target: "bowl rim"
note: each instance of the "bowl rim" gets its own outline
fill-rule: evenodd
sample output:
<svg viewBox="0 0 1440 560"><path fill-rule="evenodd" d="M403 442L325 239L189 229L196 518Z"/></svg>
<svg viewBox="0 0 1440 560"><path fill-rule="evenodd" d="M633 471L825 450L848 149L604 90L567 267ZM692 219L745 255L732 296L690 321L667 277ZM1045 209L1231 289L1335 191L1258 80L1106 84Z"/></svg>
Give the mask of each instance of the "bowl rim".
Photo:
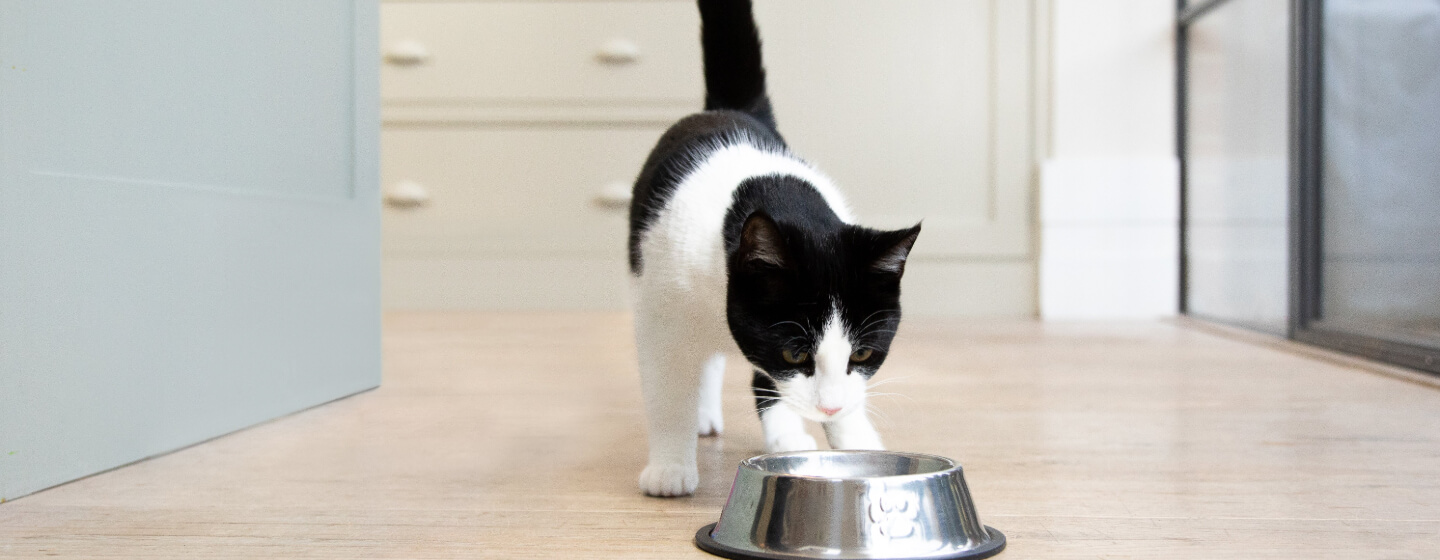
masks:
<svg viewBox="0 0 1440 560"><path fill-rule="evenodd" d="M697 548L710 554L735 560L822 560L826 557L731 546L716 540L712 534L718 523L710 523L700 528L696 533L693 542ZM989 526L982 525L986 538L980 540L978 545L972 548L933 555L895 557L890 560L980 560L994 556L1005 550L1009 541L1003 533Z"/></svg>
<svg viewBox="0 0 1440 560"><path fill-rule="evenodd" d="M957 473L963 473L963 468L959 462L944 456L923 453L879 450L810 450L769 453L747 458L740 463L739 468L751 470L764 476L814 480L837 481L886 481L917 480L947 476ZM808 474L782 473L759 468L756 463L765 459L798 455L888 455L922 459L937 460L946 465L943 469L921 473L873 476L827 476Z"/></svg>

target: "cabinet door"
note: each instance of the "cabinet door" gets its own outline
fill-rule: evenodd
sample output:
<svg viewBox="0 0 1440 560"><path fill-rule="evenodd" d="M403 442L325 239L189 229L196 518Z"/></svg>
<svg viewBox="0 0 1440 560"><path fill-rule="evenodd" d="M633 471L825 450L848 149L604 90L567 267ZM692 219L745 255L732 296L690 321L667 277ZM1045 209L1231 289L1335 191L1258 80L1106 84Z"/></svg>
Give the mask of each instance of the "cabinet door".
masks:
<svg viewBox="0 0 1440 560"><path fill-rule="evenodd" d="M871 0L779 0L756 3L769 82L780 128L795 150L834 178L848 196L862 224L895 228L925 221L905 282L907 313L1032 315L1035 284L1031 205L1035 182L1033 102L1034 7L1031 2L1003 0L916 0L880 3Z"/></svg>
<svg viewBox="0 0 1440 560"><path fill-rule="evenodd" d="M244 0L115 2L108 0L0 0L0 277L0 497L6 499L188 445L379 384L377 4L372 0Z"/></svg>
<svg viewBox="0 0 1440 560"><path fill-rule="evenodd" d="M995 0L915 0L904 2L875 2L868 0L829 0L822 2L792 0L756 3L769 79L780 128L797 151L832 176L848 194L861 220L896 227L925 219L925 231L916 249L918 255L957 257L1027 257L1030 253L1030 195L1033 181L1031 76L1032 18L1030 3Z"/></svg>

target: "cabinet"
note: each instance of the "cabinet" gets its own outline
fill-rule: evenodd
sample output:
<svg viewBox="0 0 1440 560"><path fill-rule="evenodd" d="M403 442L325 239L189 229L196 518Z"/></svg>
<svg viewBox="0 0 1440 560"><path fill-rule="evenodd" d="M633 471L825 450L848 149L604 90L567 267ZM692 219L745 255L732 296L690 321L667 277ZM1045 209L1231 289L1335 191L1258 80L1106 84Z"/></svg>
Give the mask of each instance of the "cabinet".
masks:
<svg viewBox="0 0 1440 560"><path fill-rule="evenodd" d="M625 207L613 196L632 181L649 149L668 124L702 106L703 94L697 15L691 0L600 1L388 1L382 13L383 182L395 203L386 207L384 223L385 301L390 308L620 308L626 297ZM1034 308L1035 261L1031 246L1034 145L1033 8L1030 3L995 0L826 0L756 0L771 88L781 129L797 152L837 180L864 224L895 228L924 219L925 229L906 274L906 311L915 314L1030 315Z"/></svg>

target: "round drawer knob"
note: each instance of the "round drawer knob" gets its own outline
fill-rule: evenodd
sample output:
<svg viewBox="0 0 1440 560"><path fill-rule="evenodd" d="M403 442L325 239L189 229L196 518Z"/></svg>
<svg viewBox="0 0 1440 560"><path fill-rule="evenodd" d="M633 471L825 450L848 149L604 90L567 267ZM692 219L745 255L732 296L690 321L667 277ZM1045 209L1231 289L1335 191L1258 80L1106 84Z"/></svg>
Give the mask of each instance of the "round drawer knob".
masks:
<svg viewBox="0 0 1440 560"><path fill-rule="evenodd" d="M633 41L622 38L614 38L603 43L597 51L596 58L603 63L618 65L629 64L638 61L640 56L640 46Z"/></svg>
<svg viewBox="0 0 1440 560"><path fill-rule="evenodd" d="M600 190L595 199L596 204L607 209L628 209L630 205L632 197L632 185L625 181L621 181L617 180L606 184Z"/></svg>
<svg viewBox="0 0 1440 560"><path fill-rule="evenodd" d="M430 59L431 55L426 46L422 43L412 40L403 40L392 45L385 53L385 59L389 64L404 66L411 66L423 64Z"/></svg>
<svg viewBox="0 0 1440 560"><path fill-rule="evenodd" d="M428 204L431 199L429 190L418 182L406 180L396 183L386 190L384 194L385 202L392 207L401 208L415 208Z"/></svg>

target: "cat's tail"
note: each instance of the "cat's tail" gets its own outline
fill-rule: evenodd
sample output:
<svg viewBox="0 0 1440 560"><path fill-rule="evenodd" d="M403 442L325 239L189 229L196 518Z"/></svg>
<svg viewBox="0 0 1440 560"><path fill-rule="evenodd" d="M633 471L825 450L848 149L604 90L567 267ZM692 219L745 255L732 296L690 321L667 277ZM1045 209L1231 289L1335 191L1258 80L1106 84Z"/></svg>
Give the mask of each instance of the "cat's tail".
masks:
<svg viewBox="0 0 1440 560"><path fill-rule="evenodd" d="M707 94L705 110L728 109L745 112L763 122L773 131L777 129L772 107L767 94L759 34L753 18L751 0L697 0L702 22L702 44L704 55L704 70Z"/></svg>

